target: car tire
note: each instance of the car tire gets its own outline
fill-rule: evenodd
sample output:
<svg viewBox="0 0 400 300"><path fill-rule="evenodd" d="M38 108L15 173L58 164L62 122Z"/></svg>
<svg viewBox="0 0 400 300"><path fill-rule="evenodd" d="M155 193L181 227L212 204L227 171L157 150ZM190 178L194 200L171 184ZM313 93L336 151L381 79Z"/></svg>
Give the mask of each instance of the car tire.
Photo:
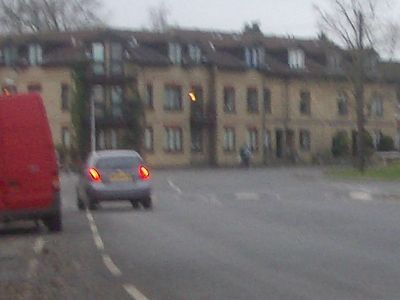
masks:
<svg viewBox="0 0 400 300"><path fill-rule="evenodd" d="M142 198L141 203L144 209L149 210L151 210L153 207L153 205L151 197L148 197L143 199Z"/></svg>
<svg viewBox="0 0 400 300"><path fill-rule="evenodd" d="M134 210L135 209L136 210L140 208L139 203L139 201L135 200L130 200L131 204Z"/></svg>
<svg viewBox="0 0 400 300"><path fill-rule="evenodd" d="M62 219L61 212L57 212L52 215L43 218L43 222L46 226L50 232L61 232L62 230Z"/></svg>
<svg viewBox="0 0 400 300"><path fill-rule="evenodd" d="M85 209L85 205L83 201L81 200L83 199L77 198L77 206L80 211L83 211Z"/></svg>
<svg viewBox="0 0 400 300"><path fill-rule="evenodd" d="M98 206L98 202L96 200L89 198L88 200L88 204L89 210L97 210Z"/></svg>

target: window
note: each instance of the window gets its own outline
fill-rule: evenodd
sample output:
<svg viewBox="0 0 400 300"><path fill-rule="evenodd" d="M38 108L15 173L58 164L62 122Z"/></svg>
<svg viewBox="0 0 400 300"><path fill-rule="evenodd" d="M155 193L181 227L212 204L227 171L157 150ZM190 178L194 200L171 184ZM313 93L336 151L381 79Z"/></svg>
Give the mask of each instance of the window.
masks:
<svg viewBox="0 0 400 300"><path fill-rule="evenodd" d="M234 88L230 87L225 87L224 90L224 112L231 113L235 112L235 92Z"/></svg>
<svg viewBox="0 0 400 300"><path fill-rule="evenodd" d="M111 149L117 149L118 147L118 138L117 131L113 129L111 130L110 131L110 143Z"/></svg>
<svg viewBox="0 0 400 300"><path fill-rule="evenodd" d="M190 44L188 47L189 56L193 62L198 63L202 62L201 61L201 49L196 45Z"/></svg>
<svg viewBox="0 0 400 300"><path fill-rule="evenodd" d="M338 111L339 115L347 115L348 113L348 98L346 93L342 91L340 91L338 95L337 101Z"/></svg>
<svg viewBox="0 0 400 300"><path fill-rule="evenodd" d="M170 61L174 64L180 64L182 60L182 51L181 46L177 43L169 43L169 47L168 48Z"/></svg>
<svg viewBox="0 0 400 300"><path fill-rule="evenodd" d="M17 52L16 48L11 46L7 46L6 48L5 46L3 53L4 51L4 62L6 66L8 66L12 65L15 61L17 57Z"/></svg>
<svg viewBox="0 0 400 300"><path fill-rule="evenodd" d="M62 127L61 130L61 138L62 146L66 148L69 148L71 144L71 140L69 128L67 127Z"/></svg>
<svg viewBox="0 0 400 300"><path fill-rule="evenodd" d="M271 93L269 89L265 88L263 91L263 102L264 112L268 114L271 114L272 110L271 99Z"/></svg>
<svg viewBox="0 0 400 300"><path fill-rule="evenodd" d="M182 129L177 127L166 127L165 130L165 138L166 136L165 145L165 150L171 152L180 152L183 150L182 139Z"/></svg>
<svg viewBox="0 0 400 300"><path fill-rule="evenodd" d="M149 109L153 109L154 108L153 97L153 88L152 84L148 84L146 85L144 101L145 101L145 107Z"/></svg>
<svg viewBox="0 0 400 300"><path fill-rule="evenodd" d="M311 148L311 139L310 132L307 130L300 130L299 135L300 149L304 151L309 151Z"/></svg>
<svg viewBox="0 0 400 300"><path fill-rule="evenodd" d="M330 55L328 55L328 63L330 68L334 70L340 70L342 65L342 60L340 54L336 53L330 53Z"/></svg>
<svg viewBox="0 0 400 300"><path fill-rule="evenodd" d="M111 89L111 109L113 117L122 117L122 112L123 106L122 108L123 100L123 90L121 86L112 86Z"/></svg>
<svg viewBox="0 0 400 300"><path fill-rule="evenodd" d="M144 147L146 151L150 151L149 152L154 150L154 145L153 128L151 127L146 127L144 131Z"/></svg>
<svg viewBox="0 0 400 300"><path fill-rule="evenodd" d="M70 106L70 88L68 84L62 84L61 87L61 110L64 111L68 111Z"/></svg>
<svg viewBox="0 0 400 300"><path fill-rule="evenodd" d="M371 135L373 144L375 150L377 150L380 144L381 139L382 137L382 133L379 129L375 129L375 131L374 129Z"/></svg>
<svg viewBox="0 0 400 300"><path fill-rule="evenodd" d="M259 112L258 111L258 94L257 89L253 88L248 88L247 91L247 108L248 112L253 113Z"/></svg>
<svg viewBox="0 0 400 300"><path fill-rule="evenodd" d="M265 130L264 142L264 146L266 150L267 148L268 150L272 148L272 145L271 134L270 130Z"/></svg>
<svg viewBox="0 0 400 300"><path fill-rule="evenodd" d="M28 52L29 50L29 64L32 66L40 65L42 63L43 59L43 55L41 46L37 44L30 44L29 47Z"/></svg>
<svg viewBox="0 0 400 300"><path fill-rule="evenodd" d="M104 116L105 108L105 91L103 86L101 85L96 85L92 87L92 92L91 96L93 97L93 99L95 107L95 113L96 117L102 117Z"/></svg>
<svg viewBox="0 0 400 300"><path fill-rule="evenodd" d="M98 132L97 141L97 148L101 150L106 149L105 132L102 130Z"/></svg>
<svg viewBox="0 0 400 300"><path fill-rule="evenodd" d="M123 48L121 44L119 43L111 43L111 73L114 74L121 74L123 70L123 61L122 63L123 57Z"/></svg>
<svg viewBox="0 0 400 300"><path fill-rule="evenodd" d="M258 67L264 63L265 59L265 52L264 48L260 47L255 47L251 48L245 48L245 57L246 65L249 67L257 68Z"/></svg>
<svg viewBox="0 0 400 300"><path fill-rule="evenodd" d="M252 129L248 129L247 134L247 145L249 145L251 151L254 152L258 151L258 130L254 128L250 128Z"/></svg>
<svg viewBox="0 0 400 300"><path fill-rule="evenodd" d="M382 117L384 112L383 111L383 100L382 96L378 94L374 94L372 98L370 106L370 110L369 114L373 116Z"/></svg>
<svg viewBox="0 0 400 300"><path fill-rule="evenodd" d="M231 127L227 127L225 128L224 129L224 143L223 148L224 146L224 151L228 151L230 152L235 150L235 129Z"/></svg>
<svg viewBox="0 0 400 300"><path fill-rule="evenodd" d="M181 111L182 109L182 102L181 87L177 86L166 86L165 89L164 105L164 109L170 111Z"/></svg>
<svg viewBox="0 0 400 300"><path fill-rule="evenodd" d="M310 115L311 113L311 97L310 92L306 91L301 91L300 94L300 113L306 115Z"/></svg>
<svg viewBox="0 0 400 300"><path fill-rule="evenodd" d="M194 152L202 152L203 150L203 130L201 129L193 128L191 131L191 151Z"/></svg>
<svg viewBox="0 0 400 300"><path fill-rule="evenodd" d="M37 83L32 83L34 84L29 84L27 88L29 93L40 93L42 92L42 88L41 84Z"/></svg>
<svg viewBox="0 0 400 300"><path fill-rule="evenodd" d="M101 43L93 43L92 46L92 51L93 69L93 73L97 75L104 75L105 71L104 62L105 64L105 54L104 45Z"/></svg>
<svg viewBox="0 0 400 300"><path fill-rule="evenodd" d="M304 52L300 49L296 49L294 50L289 50L288 55L288 61L290 68L297 69L304 69L305 67L305 56Z"/></svg>

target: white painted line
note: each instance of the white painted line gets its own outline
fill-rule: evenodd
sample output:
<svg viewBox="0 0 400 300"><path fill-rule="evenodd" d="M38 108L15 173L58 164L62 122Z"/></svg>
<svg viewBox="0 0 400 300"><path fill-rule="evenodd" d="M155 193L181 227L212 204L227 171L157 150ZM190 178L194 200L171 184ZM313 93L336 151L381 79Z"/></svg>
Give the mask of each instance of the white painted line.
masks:
<svg viewBox="0 0 400 300"><path fill-rule="evenodd" d="M249 192L244 192L240 193L235 193L236 198L239 200L259 200L259 195L257 193Z"/></svg>
<svg viewBox="0 0 400 300"><path fill-rule="evenodd" d="M177 193L182 194L182 190L175 184L169 179L167 181L169 185L170 185L172 189L174 189Z"/></svg>
<svg viewBox="0 0 400 300"><path fill-rule="evenodd" d="M105 265L112 274L112 275L117 277L122 275L122 273L119 268L115 265L110 256L103 254L103 261Z"/></svg>
<svg viewBox="0 0 400 300"><path fill-rule="evenodd" d="M213 204L217 206L222 207L223 205L222 203L215 194L211 194L207 196L209 196L209 201Z"/></svg>
<svg viewBox="0 0 400 300"><path fill-rule="evenodd" d="M86 213L87 218L89 221L90 222L94 222L94 220L93 216L90 212L89 209Z"/></svg>
<svg viewBox="0 0 400 300"><path fill-rule="evenodd" d="M36 276L37 270L38 264L39 266L39 261L35 258L36 259L32 259L29 261L28 274L28 278L32 279L32 278Z"/></svg>
<svg viewBox="0 0 400 300"><path fill-rule="evenodd" d="M150 300L144 296L136 287L130 284L124 284L123 286L126 291L133 299L138 300Z"/></svg>
<svg viewBox="0 0 400 300"><path fill-rule="evenodd" d="M371 201L373 200L371 194L369 192L361 191L352 191L351 193L350 191L350 196L352 199L366 201Z"/></svg>
<svg viewBox="0 0 400 300"><path fill-rule="evenodd" d="M45 243L44 239L42 237L38 237L35 242L33 248L34 252L36 253L34 254L40 254L43 250Z"/></svg>
<svg viewBox="0 0 400 300"><path fill-rule="evenodd" d="M98 234L98 230L95 224L96 223L90 223L90 227L93 234Z"/></svg>
<svg viewBox="0 0 400 300"><path fill-rule="evenodd" d="M104 244L99 234L94 234L94 239L96 246L99 250L104 250Z"/></svg>

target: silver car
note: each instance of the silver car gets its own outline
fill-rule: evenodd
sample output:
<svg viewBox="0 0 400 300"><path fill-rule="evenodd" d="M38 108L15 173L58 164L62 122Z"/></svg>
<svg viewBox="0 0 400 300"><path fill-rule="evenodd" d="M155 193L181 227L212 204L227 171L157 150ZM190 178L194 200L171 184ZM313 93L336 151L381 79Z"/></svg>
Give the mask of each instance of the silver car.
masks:
<svg viewBox="0 0 400 300"><path fill-rule="evenodd" d="M134 208L138 208L140 203L146 209L152 209L151 188L151 179L149 170L145 165L143 160L137 152L126 150L107 150L94 152L90 155L80 175L79 181L77 185L77 205L80 210L84 210L86 206L90 209L96 209L99 203L103 201L114 201L125 200L130 201Z"/></svg>

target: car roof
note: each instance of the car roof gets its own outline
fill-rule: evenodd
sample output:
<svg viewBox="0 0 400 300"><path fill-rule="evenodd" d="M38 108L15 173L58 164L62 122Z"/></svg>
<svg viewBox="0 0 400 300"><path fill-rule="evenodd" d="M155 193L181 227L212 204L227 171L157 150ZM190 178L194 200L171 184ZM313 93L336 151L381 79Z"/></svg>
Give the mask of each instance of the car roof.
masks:
<svg viewBox="0 0 400 300"><path fill-rule="evenodd" d="M90 161L97 160L101 158L119 157L124 156L137 157L141 159L141 157L136 151L130 150L103 150L99 151L96 151L91 153L89 157L91 157L89 159Z"/></svg>

